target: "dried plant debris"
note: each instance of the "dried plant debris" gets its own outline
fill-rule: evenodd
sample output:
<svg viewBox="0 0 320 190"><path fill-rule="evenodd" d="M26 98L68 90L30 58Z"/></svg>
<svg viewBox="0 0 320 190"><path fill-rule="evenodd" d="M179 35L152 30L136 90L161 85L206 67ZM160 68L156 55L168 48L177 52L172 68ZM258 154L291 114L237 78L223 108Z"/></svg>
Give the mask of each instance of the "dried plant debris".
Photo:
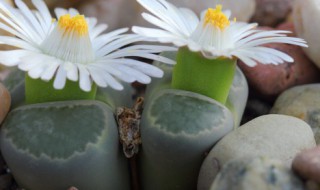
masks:
<svg viewBox="0 0 320 190"><path fill-rule="evenodd" d="M116 117L118 124L119 131L120 141L123 147L123 151L125 155L127 158L131 158L136 154L138 153L139 149L139 145L141 144L140 129L140 122L143 109L143 104L144 100L142 97L138 97L136 102L133 108L133 109L122 107L117 108Z"/></svg>

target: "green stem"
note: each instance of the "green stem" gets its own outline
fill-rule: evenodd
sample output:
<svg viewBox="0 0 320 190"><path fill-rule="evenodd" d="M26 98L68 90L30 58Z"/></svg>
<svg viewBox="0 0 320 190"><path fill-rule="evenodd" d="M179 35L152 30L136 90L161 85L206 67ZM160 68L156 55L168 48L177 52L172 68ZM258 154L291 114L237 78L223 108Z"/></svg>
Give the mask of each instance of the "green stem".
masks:
<svg viewBox="0 0 320 190"><path fill-rule="evenodd" d="M226 59L222 58L216 59L209 59L205 58L202 54L198 52L194 52L190 51L187 47L183 47L179 49L177 56L177 63L174 67L173 71L172 88L195 92L209 97L214 99L218 101L223 104L227 103L226 102L236 69L236 60L232 59Z"/></svg>
<svg viewBox="0 0 320 190"><path fill-rule="evenodd" d="M58 90L54 89L53 84L53 80L46 82L40 79L33 79L28 76L28 74L26 74L25 81L25 88L26 102L27 104L31 104L47 102L61 101L74 100L91 100L95 99L97 89L96 85L92 85L92 89L90 92L86 92L80 89L79 84L78 82L75 82L67 80L65 87L61 90Z"/></svg>

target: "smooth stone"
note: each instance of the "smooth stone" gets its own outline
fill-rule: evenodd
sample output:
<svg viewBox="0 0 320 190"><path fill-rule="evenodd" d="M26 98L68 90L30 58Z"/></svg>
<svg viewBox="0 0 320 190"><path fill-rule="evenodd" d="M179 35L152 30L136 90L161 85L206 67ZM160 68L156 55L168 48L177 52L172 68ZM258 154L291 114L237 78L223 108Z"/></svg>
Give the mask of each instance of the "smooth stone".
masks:
<svg viewBox="0 0 320 190"><path fill-rule="evenodd" d="M320 146L316 146L318 147L312 149L306 150L298 154L295 158L292 164L292 166L293 170L297 173L303 178L308 180L312 180L316 182L320 183Z"/></svg>
<svg viewBox="0 0 320 190"><path fill-rule="evenodd" d="M302 150L315 147L316 143L310 126L303 121L294 117L282 115L266 115L257 118L243 125L230 133L220 140L213 148L202 164L198 180L198 190L208 190L212 182L215 178L221 167L225 165L231 159L245 157L252 158L259 157L268 157L273 159L277 159L283 162L288 166L291 165L292 160L296 154L302 151Z"/></svg>
<svg viewBox="0 0 320 190"><path fill-rule="evenodd" d="M254 92L263 98L272 100L288 88L299 85L312 83L320 81L320 72L314 65L306 56L303 51L302 48L294 45L282 44L276 43L278 44L268 44L264 46L266 47L273 48L283 52L289 55L294 59L293 63L286 62L278 65L257 63L256 67L249 67L239 60L239 66L242 70L246 77L248 81L249 85ZM292 24L288 23L280 26L275 29L294 31ZM290 36L295 36L294 33Z"/></svg>
<svg viewBox="0 0 320 190"><path fill-rule="evenodd" d="M117 126L112 109L107 105L98 101L88 101L68 101L37 104L19 107L10 112L1 129L0 144L3 156L9 168L18 184L25 189L40 190L49 190L66 189L71 186L75 186L80 189L92 189L96 190L115 189L125 190L130 189L130 180L128 168L128 162L120 150Z"/></svg>
<svg viewBox="0 0 320 190"><path fill-rule="evenodd" d="M227 99L226 106L233 114L234 118L234 124L235 128L239 127L246 105L248 97L249 90L248 89L248 84L246 79L242 71L237 67L234 79ZM147 86L145 96L146 101L147 103L149 98L154 96L160 91L164 89L171 89L171 85L172 75L173 66L171 65L161 63L161 62L156 61L152 64L164 71L164 76L159 79L153 79L151 83ZM162 52L162 56L175 60L176 52Z"/></svg>
<svg viewBox="0 0 320 190"><path fill-rule="evenodd" d="M99 22L108 24L110 30L123 27L130 27L134 25L143 26L153 26L148 23L142 18L141 13L146 11L143 7L134 0L92 0L79 5L79 11L87 16L92 16L98 18ZM186 7L192 9L199 16L201 12L210 7L214 8L216 4L220 4L224 5L223 9L228 9L232 10L232 17L236 17L237 20L247 22L252 16L255 10L255 0L244 0L240 1L228 0L200 0L202 1L186 0L183 1L179 0L167 0L171 3L178 7Z"/></svg>
<svg viewBox="0 0 320 190"><path fill-rule="evenodd" d="M215 100L199 94L185 91L169 89L165 89L160 91L148 101L144 109L141 122L141 128L142 150L140 153L140 167L141 183L142 189L165 190L192 190L196 189L198 172L205 156L206 152L210 150L217 141L232 130L234 126L232 113L224 106Z"/></svg>
<svg viewBox="0 0 320 190"><path fill-rule="evenodd" d="M0 125L4 119L9 111L11 103L11 98L10 94L3 84L1 82L0 85Z"/></svg>
<svg viewBox="0 0 320 190"><path fill-rule="evenodd" d="M320 40L319 36L320 30L320 26L319 24L315 24L315 20L319 20L320 18L320 1L318 0L296 0L294 4L293 12L293 16L294 24L296 29L297 35L301 38L305 39L307 42L309 47L303 49L311 60L316 64L319 69L320 67L320 55L319 51L320 47Z"/></svg>
<svg viewBox="0 0 320 190"><path fill-rule="evenodd" d="M275 190L305 190L304 185L302 181L286 166L280 161L267 158L258 157L254 159L240 158L230 161L224 165L221 171L218 175L211 187L210 190Z"/></svg>
<svg viewBox="0 0 320 190"><path fill-rule="evenodd" d="M256 0L256 10L254 15L252 19L252 22L256 22L263 26L275 26L285 20L290 12L291 12L292 6L294 0Z"/></svg>
<svg viewBox="0 0 320 190"><path fill-rule="evenodd" d="M319 96L320 92L320 84L311 84L299 86L289 89L281 94L277 99L273 107L270 112L274 114L281 114L296 117L303 120L311 126L314 133L315 138L317 144L320 144L320 100Z"/></svg>

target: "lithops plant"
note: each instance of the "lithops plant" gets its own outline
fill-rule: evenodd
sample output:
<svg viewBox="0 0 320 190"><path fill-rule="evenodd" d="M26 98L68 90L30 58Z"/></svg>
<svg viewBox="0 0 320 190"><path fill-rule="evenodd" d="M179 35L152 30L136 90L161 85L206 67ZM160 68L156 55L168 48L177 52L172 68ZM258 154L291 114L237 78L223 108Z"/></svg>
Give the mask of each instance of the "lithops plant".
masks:
<svg viewBox="0 0 320 190"><path fill-rule="evenodd" d="M123 155L119 153L119 142L116 122L114 116L115 107L131 102L130 85L125 86L120 82L131 83L137 81L141 83L149 83L152 77L161 77L164 73L159 69L142 61L131 58L138 57L170 63L174 61L153 54L168 48L175 50L176 48L152 45L128 45L145 39L137 34L127 34L128 28L123 28L105 34L101 34L107 29L107 24L97 24L96 18L81 16L76 9L55 9L56 18L52 17L47 6L43 0L31 0L36 10L30 10L22 0L15 0L16 10L0 1L0 11L6 12L0 15L6 22L1 24L1 28L14 36L1 36L1 42L20 49L0 52L0 63L6 66L17 66L19 70L26 71L20 75L9 79L7 84L11 85L10 92L19 94L13 105L28 104L12 111L5 121L1 130L1 149L5 158L14 177L23 188L35 190L66 189L72 186L82 189L93 189L97 190L114 189L125 190L129 188L129 174L127 165ZM122 91L123 95L105 90L97 90L107 88ZM100 102L94 101L97 98Z"/></svg>
<svg viewBox="0 0 320 190"><path fill-rule="evenodd" d="M248 84L246 79L242 71L237 67L235 75L233 79L232 85L229 92L225 106L233 113L234 117L234 124L237 128L240 124L242 116L244 112L248 96ZM146 93L146 102L150 98L157 94L160 90L165 89L172 89L171 85L172 77L173 66L171 65L164 64L156 60L153 64L164 71L164 76L159 79L155 79L147 86ZM176 52L165 52L160 55L168 58L174 60L178 54Z"/></svg>
<svg viewBox="0 0 320 190"><path fill-rule="evenodd" d="M160 68L164 71L164 78L154 80L148 85L146 93L147 104L152 104L163 105L163 109L167 109L167 115L172 110L172 124L167 124L168 127L176 127L180 131L176 131L174 135L166 132L159 123L154 123L155 118L157 121L168 120L168 116L159 113L155 116L144 115L142 125L142 141L143 141L140 164L142 171L143 181L142 183L146 189L151 188L153 183L158 184L159 189L172 189L177 183L182 188L187 188L194 187L196 177L198 173L200 160L204 160L204 155L206 151L206 147L211 146L231 129L229 124L234 123L234 127L238 127L240 123L245 107L248 95L248 85L245 78L240 69L237 69L235 77L227 100L226 107L216 102L211 105L220 111L209 113L208 120L197 120L198 126L191 123L185 126L185 120L189 120L190 117L194 117L195 112L206 114L205 110L195 108L202 105L196 103L192 98L188 97L188 93L184 91L180 92L172 89L170 84L172 79L172 71L173 67L159 62L154 62L154 65ZM191 135L191 134L184 136L183 129L191 127L196 128L201 128L201 121L206 125L212 120L212 136L208 136L208 141L204 140L204 136ZM176 99L172 98L175 103L169 102L173 105L169 107L153 99L171 88L173 94L177 94ZM176 55L176 53L168 52L161 54L173 60ZM170 150L168 154L166 149L175 149L177 144L181 144L181 148L177 148L177 152ZM191 145L194 143L196 144L203 140L202 148ZM177 106L181 108L181 112L177 112L170 109ZM218 120L221 119L221 124L215 124L213 120ZM172 175L167 175L165 170L169 170ZM189 109L190 112L184 115L182 113ZM149 106L143 112L150 112ZM190 147L183 153L183 147ZM198 98L202 95L196 94L192 95ZM157 131L162 134L157 138ZM198 157L195 159L189 160L190 157ZM175 135L182 137L174 139ZM194 103L190 108L190 101ZM220 118L222 113L227 114ZM181 155L186 155L187 151L189 154L185 157ZM205 103L210 107L210 102ZM199 134L204 129L199 129ZM164 181L173 180L169 183ZM182 99L180 104L178 98ZM165 160L166 155L169 157ZM181 177L174 177L174 175L179 176ZM157 139L157 143L153 142ZM166 147L159 148L164 145ZM152 164L149 162L155 162Z"/></svg>
<svg viewBox="0 0 320 190"><path fill-rule="evenodd" d="M149 100L144 110L141 123L142 152L140 154L140 165L143 189L165 190L178 189L196 189L197 176L202 162L205 156L205 152L209 150L218 140L232 130L234 125L232 113L224 106L218 102L205 96L195 93L185 91L170 89L166 89L160 91Z"/></svg>
<svg viewBox="0 0 320 190"><path fill-rule="evenodd" d="M80 189L93 189L97 190L114 189L121 189L125 190L130 188L128 165L127 161L119 150L119 142L116 122L111 108L103 103L95 101L77 101L46 103L19 107L11 112L5 121L1 129L1 141L0 139L2 153L10 169L19 185L25 189L40 190L47 190L66 189L71 186L75 186Z"/></svg>
<svg viewBox="0 0 320 190"><path fill-rule="evenodd" d="M237 22L231 17L231 13L222 9L222 5L217 4L215 8L209 8L198 17L192 10L178 7L165 0L136 0L148 11L142 14L144 19L159 28L150 28L135 26L132 29L135 33L161 43L172 43L178 50L176 57L176 62L172 69L171 90L162 90L169 85L158 83L158 92L156 86L154 92L149 89L148 102L142 118L141 133L143 150L141 158L141 170L143 179L142 186L146 189L195 189L200 163L208 147L212 146L218 140L231 130L230 124L239 122L241 116L235 116L235 122L232 122L233 118L230 111L226 107L230 91L237 72L237 58L243 61L250 66L255 66L257 61L267 64L279 64L285 61L293 62L293 58L277 50L260 46L267 43L287 43L306 47L305 41L298 38L286 37L286 31L261 31L255 29L257 25ZM230 97L231 102L237 99L237 95ZM167 74L165 80L169 80L171 75ZM242 98L246 99L248 94L245 94ZM242 109L243 105L237 105Z"/></svg>

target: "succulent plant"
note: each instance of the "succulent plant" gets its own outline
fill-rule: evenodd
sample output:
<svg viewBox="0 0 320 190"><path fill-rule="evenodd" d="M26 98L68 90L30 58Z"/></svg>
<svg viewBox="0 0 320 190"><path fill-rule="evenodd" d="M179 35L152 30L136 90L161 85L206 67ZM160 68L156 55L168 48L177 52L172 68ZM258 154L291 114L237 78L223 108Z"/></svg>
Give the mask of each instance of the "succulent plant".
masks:
<svg viewBox="0 0 320 190"><path fill-rule="evenodd" d="M1 138L0 142L2 152L5 159L16 180L21 187L34 190L45 190L66 189L69 187L74 186L80 189L93 189L97 190L114 189L129 189L130 185L129 179L128 164L121 151L120 153L117 126L112 109L107 105L101 102L95 101L81 100L83 101L70 101L47 103L32 105L22 106L10 112L1 129Z"/></svg>

